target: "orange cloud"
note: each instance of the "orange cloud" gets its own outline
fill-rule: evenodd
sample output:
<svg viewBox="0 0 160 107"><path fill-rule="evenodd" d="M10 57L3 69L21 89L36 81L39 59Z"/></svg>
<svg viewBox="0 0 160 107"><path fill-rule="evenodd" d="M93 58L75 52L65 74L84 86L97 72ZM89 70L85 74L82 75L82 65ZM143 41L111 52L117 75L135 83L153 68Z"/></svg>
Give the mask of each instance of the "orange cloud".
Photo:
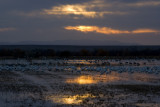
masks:
<svg viewBox="0 0 160 107"><path fill-rule="evenodd" d="M15 28L0 28L0 32L10 31L15 30Z"/></svg>
<svg viewBox="0 0 160 107"><path fill-rule="evenodd" d="M129 31L112 29L107 27L103 27L91 26L69 26L65 27L65 29L70 30L75 30L83 32L93 32L105 34L123 34L121 33L126 34L131 33Z"/></svg>
<svg viewBox="0 0 160 107"><path fill-rule="evenodd" d="M159 33L160 31L151 29L139 29L131 31L125 30L121 30L113 29L108 27L104 27L90 26L66 26L68 27L63 27L67 30L74 30L83 32L87 33L88 32L94 32L104 34L134 34L149 33Z"/></svg>
<svg viewBox="0 0 160 107"><path fill-rule="evenodd" d="M131 32L136 34L140 33L138 34L143 33L160 33L160 31L152 29L138 29Z"/></svg>

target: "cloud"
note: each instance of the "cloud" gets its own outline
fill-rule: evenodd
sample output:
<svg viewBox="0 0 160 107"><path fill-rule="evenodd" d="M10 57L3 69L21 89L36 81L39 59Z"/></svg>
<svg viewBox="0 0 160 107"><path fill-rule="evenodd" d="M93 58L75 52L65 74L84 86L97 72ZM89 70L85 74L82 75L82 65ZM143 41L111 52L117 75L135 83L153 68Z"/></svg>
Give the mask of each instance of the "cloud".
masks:
<svg viewBox="0 0 160 107"><path fill-rule="evenodd" d="M132 7L132 9L139 7L152 6L160 6L160 1L158 0L142 0L127 2L124 0L116 1L112 0L90 0L92 1L88 1L81 3L75 3L70 2L70 4L65 4L52 6L51 8L45 8L37 10L35 10L28 12L23 12L19 11L16 13L16 12L14 13L22 16L36 17L51 16L62 16L62 18L65 16L71 16L72 18L76 18L78 19L83 17L84 18L95 18L104 17L104 15L124 15L134 13L136 12L131 10L128 11L128 8Z"/></svg>
<svg viewBox="0 0 160 107"><path fill-rule="evenodd" d="M98 13L94 11L88 11L86 6L84 5L60 5L62 6L57 6L53 7L50 9L45 9L43 10L45 14L52 15L81 15L85 17L92 17L101 16L104 14L100 12L101 13Z"/></svg>
<svg viewBox="0 0 160 107"><path fill-rule="evenodd" d="M147 1L141 1L133 3L129 3L128 6L134 6L138 7L151 6L159 6L160 5L160 1L156 1L152 0L153 1L149 1L145 0Z"/></svg>
<svg viewBox="0 0 160 107"><path fill-rule="evenodd" d="M64 4L56 6L52 6L52 7L48 9L46 8L39 10L35 10L27 13L25 12L18 12L19 15L32 17L39 16L37 17L42 16L48 15L51 16L72 16L72 18L83 18L81 17L89 18L93 18L104 17L104 15L125 15L130 13L131 11L129 12L125 9L131 7L136 7L153 6L158 6L160 5L160 1L152 0L148 0L142 1L144 0L139 0L138 2L132 1L134 2L126 2L122 0L123 1L118 1L100 0L91 0L93 1L82 2L84 3L68 4Z"/></svg>
<svg viewBox="0 0 160 107"><path fill-rule="evenodd" d="M67 27L63 27L67 30L74 30L87 33L88 32L94 32L102 34L107 34L105 35L112 34L134 34L149 33L160 33L160 31L151 29L139 29L131 31L125 30L121 30L113 29L108 27L104 27L92 26L65 26Z"/></svg>
<svg viewBox="0 0 160 107"><path fill-rule="evenodd" d="M159 30L149 29L138 29L131 32L135 34L146 33L160 33L160 31Z"/></svg>
<svg viewBox="0 0 160 107"><path fill-rule="evenodd" d="M103 7L109 6L109 4L105 3L104 0L94 0L90 2L81 3L77 4L68 4L64 5L54 6L50 9L43 9L42 13L41 11L42 14L53 15L67 15L82 16L87 18L91 18L102 17L106 14L111 14L109 15L114 14L126 14L125 12L115 11L108 11Z"/></svg>
<svg viewBox="0 0 160 107"><path fill-rule="evenodd" d="M3 32L17 30L14 28L0 28L0 32Z"/></svg>
<svg viewBox="0 0 160 107"><path fill-rule="evenodd" d="M127 1L129 0L125 1L126 0L122 1L124 0L118 1L109 1L105 0L107 1L103 0L99 0L102 1L103 1L103 5L100 5L104 7L110 7L115 8L115 4L116 6L116 7L120 8L133 7L139 7L154 6L155 7L156 6L160 6L160 1L158 0L141 0L129 2ZM106 6L105 5L105 4L109 4Z"/></svg>

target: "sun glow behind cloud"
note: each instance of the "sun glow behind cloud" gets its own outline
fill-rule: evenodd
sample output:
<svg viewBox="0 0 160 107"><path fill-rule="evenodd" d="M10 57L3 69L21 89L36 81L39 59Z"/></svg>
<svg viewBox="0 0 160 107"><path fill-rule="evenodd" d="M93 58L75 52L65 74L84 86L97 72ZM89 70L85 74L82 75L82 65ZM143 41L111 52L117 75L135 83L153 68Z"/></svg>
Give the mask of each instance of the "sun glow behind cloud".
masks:
<svg viewBox="0 0 160 107"><path fill-rule="evenodd" d="M45 9L43 10L43 14L54 15L71 15L82 16L88 18L103 17L104 14L113 14L117 13L118 15L118 12L114 12L116 13L109 11L98 11L100 12L95 11L92 9L88 8L88 6L86 5L82 5L79 4L75 5L64 5L52 7L51 9Z"/></svg>
<svg viewBox="0 0 160 107"><path fill-rule="evenodd" d="M49 16L68 16L72 16L72 18L77 19L84 17L82 18L95 18L104 17L106 15L124 15L131 14L131 12L129 12L124 8L128 7L132 7L134 8L148 6L158 6L160 5L160 1L150 0L134 2L127 3L127 2L118 1L114 1L100 0L93 0L88 2L73 4L65 4L52 6L52 7L48 9L46 8L40 10L36 10L31 12L25 13L27 12L21 12L15 13L24 16L34 17L36 16L40 17L44 16L43 17L48 15ZM133 10L132 12L134 13Z"/></svg>
<svg viewBox="0 0 160 107"><path fill-rule="evenodd" d="M63 27L67 30L74 30L83 32L87 33L88 32L94 32L104 34L134 34L149 33L160 33L160 31L152 29L139 29L131 31L125 30L121 30L113 29L108 27L104 27L92 26L66 26L68 27Z"/></svg>
<svg viewBox="0 0 160 107"><path fill-rule="evenodd" d="M12 13L17 14L23 16L36 17L34 16L38 17L59 16L72 16L72 18L77 19L84 17L82 18L94 18L105 17L105 15L125 15L133 13L136 13L133 11L128 12L128 10L126 10L126 8L131 7L133 8L149 6L155 7L156 6L160 6L160 1L154 0L149 0L141 1L141 0L133 2L129 2L116 1L98 0L93 0L91 1L87 1L82 3L72 4L64 4L52 6L51 8L46 8L39 10L32 11L27 13L25 12L18 11Z"/></svg>
<svg viewBox="0 0 160 107"><path fill-rule="evenodd" d="M96 15L102 16L102 13L98 13L94 11L88 11L86 7L87 6L79 5L60 5L62 6L56 6L51 8L53 9L44 9L44 12L49 15L73 15L71 14L76 15L81 15L87 17L93 17L98 16Z"/></svg>
<svg viewBox="0 0 160 107"><path fill-rule="evenodd" d="M109 6L108 4L103 1L105 0L92 0L94 1L87 2L76 4L68 4L64 5L54 6L50 9L43 9L42 13L41 11L42 14L53 15L67 15L82 16L86 18L91 18L102 17L106 14L110 15L117 14L121 15L126 14L126 12L114 11L109 11L103 7L108 6Z"/></svg>

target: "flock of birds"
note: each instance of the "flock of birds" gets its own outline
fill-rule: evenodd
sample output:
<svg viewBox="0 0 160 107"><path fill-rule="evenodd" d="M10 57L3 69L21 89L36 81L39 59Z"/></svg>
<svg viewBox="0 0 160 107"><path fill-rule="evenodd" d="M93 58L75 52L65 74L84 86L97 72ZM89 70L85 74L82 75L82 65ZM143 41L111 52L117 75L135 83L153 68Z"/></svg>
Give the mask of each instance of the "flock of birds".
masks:
<svg viewBox="0 0 160 107"><path fill-rule="evenodd" d="M21 72L30 71L40 72L47 71L66 71L74 73L79 73L80 75L82 71L94 71L98 72L102 75L103 74L109 74L112 72L116 72L121 73L125 72L132 73L138 72L139 73L158 74L160 73L160 66L156 65L152 65L152 66L146 64L146 62L143 62L142 64L132 61L128 62L127 60L126 62L120 61L115 61L117 60L112 61L108 61L102 60L104 61L98 60L60 60L55 60L49 61L51 60L39 61L26 61L28 60L23 61L19 60L14 60L16 61L0 61L0 71L23 71Z"/></svg>

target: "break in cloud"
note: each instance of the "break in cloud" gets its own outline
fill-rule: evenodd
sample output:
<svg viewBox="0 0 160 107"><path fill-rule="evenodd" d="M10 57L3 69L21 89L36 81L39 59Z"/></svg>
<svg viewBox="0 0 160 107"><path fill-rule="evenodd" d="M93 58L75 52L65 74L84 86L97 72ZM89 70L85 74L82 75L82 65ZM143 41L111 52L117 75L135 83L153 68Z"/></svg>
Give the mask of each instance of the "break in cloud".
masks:
<svg viewBox="0 0 160 107"><path fill-rule="evenodd" d="M0 32L3 32L17 30L14 28L0 28Z"/></svg>
<svg viewBox="0 0 160 107"><path fill-rule="evenodd" d="M159 30L149 29L138 29L131 31L125 30L121 30L113 29L108 27L104 27L92 26L68 26L64 28L67 30L74 30L84 32L88 33L86 32L94 32L104 34L134 34L149 33L160 33L160 31Z"/></svg>

